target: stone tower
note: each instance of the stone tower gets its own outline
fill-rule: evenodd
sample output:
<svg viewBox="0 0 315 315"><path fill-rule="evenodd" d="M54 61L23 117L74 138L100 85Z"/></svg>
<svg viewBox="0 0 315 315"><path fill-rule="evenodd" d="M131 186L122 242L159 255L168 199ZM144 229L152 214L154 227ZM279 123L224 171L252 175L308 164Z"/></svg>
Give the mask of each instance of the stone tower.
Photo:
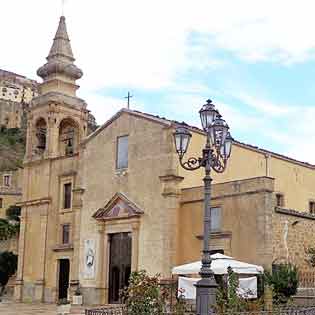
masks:
<svg viewBox="0 0 315 315"><path fill-rule="evenodd" d="M66 27L65 17L62 16L55 36L54 41L48 56L46 64L38 69L37 74L44 80L39 86L39 96L33 99L29 110L28 117L27 144L25 161L30 161L35 159L50 158L54 158L58 156L70 155L76 152L81 139L87 134L88 115L89 113L86 109L86 103L82 100L76 97L76 91L79 87L75 82L82 77L83 73L74 63L74 59Z"/></svg>
<svg viewBox="0 0 315 315"><path fill-rule="evenodd" d="M79 186L78 171L79 167L80 143L87 133L89 114L84 101L76 96L76 92L79 87L75 82L82 77L83 73L74 63L74 59L66 27L65 17L62 15L51 49L47 58L47 63L38 69L37 74L44 80L39 86L39 95L32 100L27 113L27 139L23 175L23 198L20 204L22 208L17 279L15 289L15 296L16 300L55 302L64 298L68 298L69 287L76 288L78 276L78 244L80 209L80 195L83 191Z"/></svg>

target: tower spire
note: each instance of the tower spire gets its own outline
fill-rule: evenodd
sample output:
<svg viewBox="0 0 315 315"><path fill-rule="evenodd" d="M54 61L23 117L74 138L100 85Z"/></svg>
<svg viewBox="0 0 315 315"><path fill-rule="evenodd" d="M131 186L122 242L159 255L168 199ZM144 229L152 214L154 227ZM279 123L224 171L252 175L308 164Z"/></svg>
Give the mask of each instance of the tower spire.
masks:
<svg viewBox="0 0 315 315"><path fill-rule="evenodd" d="M69 37L67 31L66 23L65 21L65 17L61 15L60 20L56 34L54 38L54 41L47 58L48 61L54 58L65 58L71 62L72 62L76 59L74 59L72 50Z"/></svg>
<svg viewBox="0 0 315 315"><path fill-rule="evenodd" d="M55 37L47 59L47 63L38 69L37 74L44 80L40 87L41 95L50 92L60 92L71 96L75 96L75 92L77 89L76 81L82 77L83 73L74 63L75 60L73 54L67 30L65 17L61 16Z"/></svg>

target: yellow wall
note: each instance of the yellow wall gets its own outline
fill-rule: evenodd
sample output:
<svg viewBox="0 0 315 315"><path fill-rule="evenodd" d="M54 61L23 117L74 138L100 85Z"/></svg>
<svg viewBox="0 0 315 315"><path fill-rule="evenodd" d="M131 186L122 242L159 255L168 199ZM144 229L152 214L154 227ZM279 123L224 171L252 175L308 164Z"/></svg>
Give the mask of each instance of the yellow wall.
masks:
<svg viewBox="0 0 315 315"><path fill-rule="evenodd" d="M308 211L308 203L310 199L315 199L315 194L314 190L315 184L315 168L289 159L285 160L274 154L267 154L263 151L256 150L245 145L234 143L232 149L232 154L228 162L228 165L224 173L219 174L212 170L213 183L218 183L262 176L269 176L275 178L275 192L280 192L284 194L285 202L285 207L295 209L301 211ZM177 167L179 175L185 177L184 181L181 183L181 187L185 188L203 185L202 179L204 175L204 170L202 169L193 172L184 170L178 163ZM200 156L203 147L205 143L205 136L195 132L193 134L189 149L184 159L193 156Z"/></svg>
<svg viewBox="0 0 315 315"><path fill-rule="evenodd" d="M74 190L77 186L77 178L79 166L79 146L75 148L73 155L69 156L59 150L59 126L63 119L71 118L78 127L79 141L85 136L87 118L88 112L81 105L78 99L78 106L69 107L58 104L47 103L34 108L28 118L28 133L23 175L23 195L21 203L22 209L22 220L20 238L18 280L23 279L23 289L16 289L15 297L26 301L30 300L37 301L55 302L58 294L58 260L62 258L70 259L70 279L73 279L72 272L76 271L73 258L74 252L74 242L78 239L74 234L79 232L74 227L80 228L75 221L77 209L73 201L71 209L63 209L62 204L64 183L71 182ZM36 134L35 125L39 118L45 119L47 124L46 149L43 153L37 150ZM70 244L61 244L62 224L71 224L70 233Z"/></svg>
<svg viewBox="0 0 315 315"><path fill-rule="evenodd" d="M212 194L212 207L221 207L221 229L216 233L212 233L210 245L211 250L223 249L224 253L233 257L247 262L260 264L268 266L272 263L272 222L271 217L274 206L273 190L274 188L274 180L266 177L256 178L213 185ZM178 226L179 232L179 246L177 252L177 263L182 264L198 260L199 261L203 243L198 237L203 235L203 212L204 214L203 192L203 188L191 188L183 190L181 202L181 208L179 211L179 222Z"/></svg>

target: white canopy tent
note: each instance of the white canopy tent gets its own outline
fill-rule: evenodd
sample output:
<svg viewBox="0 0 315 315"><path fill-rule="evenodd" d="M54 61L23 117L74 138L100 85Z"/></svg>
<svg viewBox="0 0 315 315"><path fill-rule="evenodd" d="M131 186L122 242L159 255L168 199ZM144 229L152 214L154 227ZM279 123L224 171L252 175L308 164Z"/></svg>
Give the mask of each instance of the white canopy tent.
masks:
<svg viewBox="0 0 315 315"><path fill-rule="evenodd" d="M251 274L251 275L263 273L264 270L262 266L255 265L242 262L236 260L231 257L217 253L211 256L212 259L211 268L215 274L227 274L228 267L231 267L234 272L240 274ZM197 261L187 264L177 266L172 269L172 274L177 275L198 274L201 267L201 261Z"/></svg>

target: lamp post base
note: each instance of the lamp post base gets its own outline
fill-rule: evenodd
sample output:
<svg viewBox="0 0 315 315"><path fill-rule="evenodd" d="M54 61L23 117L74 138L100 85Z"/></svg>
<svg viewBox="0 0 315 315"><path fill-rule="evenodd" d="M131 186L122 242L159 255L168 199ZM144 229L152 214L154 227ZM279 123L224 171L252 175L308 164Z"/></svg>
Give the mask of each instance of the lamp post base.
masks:
<svg viewBox="0 0 315 315"><path fill-rule="evenodd" d="M196 314L199 315L209 315L214 313L214 307L216 304L216 293L217 285L213 275L211 277L203 278L200 280L195 284L196 288Z"/></svg>

